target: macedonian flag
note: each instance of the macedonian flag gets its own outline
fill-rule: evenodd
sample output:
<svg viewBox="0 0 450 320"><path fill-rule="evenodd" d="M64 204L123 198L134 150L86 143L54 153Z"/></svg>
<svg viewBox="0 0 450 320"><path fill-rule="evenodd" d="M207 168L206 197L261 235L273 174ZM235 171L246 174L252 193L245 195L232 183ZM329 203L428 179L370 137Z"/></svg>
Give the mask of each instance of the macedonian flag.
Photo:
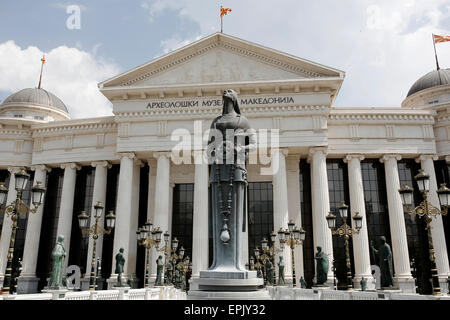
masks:
<svg viewBox="0 0 450 320"><path fill-rule="evenodd" d="M227 15L227 13L232 11L231 8L221 8L220 11L220 15L221 19L224 15Z"/></svg>
<svg viewBox="0 0 450 320"><path fill-rule="evenodd" d="M450 36L437 35L433 35L434 39L435 44L436 43L449 42L450 40Z"/></svg>

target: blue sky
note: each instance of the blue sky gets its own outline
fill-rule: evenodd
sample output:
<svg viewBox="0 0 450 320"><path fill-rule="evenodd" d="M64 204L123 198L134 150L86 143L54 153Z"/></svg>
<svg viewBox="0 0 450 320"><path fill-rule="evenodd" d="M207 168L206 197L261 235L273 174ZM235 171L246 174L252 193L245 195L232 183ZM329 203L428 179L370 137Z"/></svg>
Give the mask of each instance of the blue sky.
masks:
<svg viewBox="0 0 450 320"><path fill-rule="evenodd" d="M47 58L44 74L44 87L58 96L66 103L74 117L85 117L111 114L111 106L95 87L97 83L117 74L140 65L181 46L218 31L220 27L218 12L221 5L232 8L232 12L224 18L224 32L237 37L345 71L346 77L335 106L399 107L412 83L435 67L431 33L450 34L450 0L376 0L318 0L314 1L282 0L273 1L259 0L107 0L85 1L46 1L16 0L0 2L0 101L21 88L37 86L41 55L46 52ZM68 29L66 23L70 15L66 11L68 5L77 5L81 10L80 29ZM450 68L450 43L437 44L441 68Z"/></svg>

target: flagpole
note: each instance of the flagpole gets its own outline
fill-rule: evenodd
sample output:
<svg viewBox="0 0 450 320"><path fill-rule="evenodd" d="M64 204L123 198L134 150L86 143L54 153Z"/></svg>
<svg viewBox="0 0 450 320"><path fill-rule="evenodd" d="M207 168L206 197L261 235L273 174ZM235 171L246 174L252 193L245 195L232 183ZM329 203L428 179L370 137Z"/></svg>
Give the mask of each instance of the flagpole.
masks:
<svg viewBox="0 0 450 320"><path fill-rule="evenodd" d="M221 6L220 14L221 24L221 33L223 33L223 17L222 12L223 6Z"/></svg>
<svg viewBox="0 0 450 320"><path fill-rule="evenodd" d="M435 43L435 38L433 33L432 36L433 42L435 55L437 70L441 70L440 69L438 61L437 53Z"/></svg>
<svg viewBox="0 0 450 320"><path fill-rule="evenodd" d="M42 79L43 67L45 59L44 57L42 60L41 58L42 63L41 66L40 77L38 87L38 89L41 89L41 83Z"/></svg>

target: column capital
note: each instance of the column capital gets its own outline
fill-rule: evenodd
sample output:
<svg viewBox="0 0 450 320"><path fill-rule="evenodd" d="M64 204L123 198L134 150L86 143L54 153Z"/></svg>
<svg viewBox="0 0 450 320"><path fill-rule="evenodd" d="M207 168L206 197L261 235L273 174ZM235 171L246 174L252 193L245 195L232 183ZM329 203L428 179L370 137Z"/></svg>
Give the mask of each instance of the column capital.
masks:
<svg viewBox="0 0 450 320"><path fill-rule="evenodd" d="M323 153L323 154L325 157L328 153L328 147L313 147L309 149L309 155L312 156L317 153Z"/></svg>
<svg viewBox="0 0 450 320"><path fill-rule="evenodd" d="M285 157L288 156L289 152L288 148L280 148L278 149L280 153L281 154L285 156Z"/></svg>
<svg viewBox="0 0 450 320"><path fill-rule="evenodd" d="M107 167L105 168L109 169L113 166L107 161L95 161L91 163L91 166L95 168L98 167Z"/></svg>
<svg viewBox="0 0 450 320"><path fill-rule="evenodd" d="M20 172L23 167L8 167L8 169L7 170L12 174L19 172Z"/></svg>
<svg viewBox="0 0 450 320"><path fill-rule="evenodd" d="M383 155L380 159L380 162L383 163L386 161L390 160L391 159L396 159L394 160L398 161L402 159L402 156L398 154L387 154Z"/></svg>
<svg viewBox="0 0 450 320"><path fill-rule="evenodd" d="M445 160L449 165L450 163L450 156L446 156L445 159Z"/></svg>
<svg viewBox="0 0 450 320"><path fill-rule="evenodd" d="M353 159L358 159L359 161L359 162L364 160L365 158L365 156L360 154L349 154L345 156L343 160L346 163L350 162Z"/></svg>
<svg viewBox="0 0 450 320"><path fill-rule="evenodd" d="M159 159L161 157L165 157L169 159L170 161L171 155L173 153L169 152L165 151L166 152L154 152L153 155L154 158Z"/></svg>
<svg viewBox="0 0 450 320"><path fill-rule="evenodd" d="M39 170L44 171L44 170L48 172L51 172L52 168L48 167L45 165L34 165L30 167L31 171L35 171Z"/></svg>
<svg viewBox="0 0 450 320"><path fill-rule="evenodd" d="M64 164L60 164L60 168L63 169L68 169L66 168L72 169L79 170L81 169L81 165L80 167L77 163L62 163Z"/></svg>
<svg viewBox="0 0 450 320"><path fill-rule="evenodd" d="M437 155L429 154L424 154L426 155L421 155L415 159L416 163L421 163L419 162L427 160L429 159L433 161L434 161L438 160L438 156Z"/></svg>
<svg viewBox="0 0 450 320"><path fill-rule="evenodd" d="M117 154L120 159L120 160L125 157L127 157L131 160L135 158L135 153L131 152L120 152L122 153L117 153Z"/></svg>

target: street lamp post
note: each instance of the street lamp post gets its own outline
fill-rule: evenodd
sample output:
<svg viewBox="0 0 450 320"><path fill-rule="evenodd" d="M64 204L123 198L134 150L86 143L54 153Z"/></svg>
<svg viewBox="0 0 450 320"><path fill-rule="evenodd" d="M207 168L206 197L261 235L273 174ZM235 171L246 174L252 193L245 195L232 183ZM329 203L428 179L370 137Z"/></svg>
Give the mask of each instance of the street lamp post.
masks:
<svg viewBox="0 0 450 320"><path fill-rule="evenodd" d="M435 254L431 230L431 224L433 217L437 217L439 215L447 215L448 208L450 205L450 190L445 184L441 184L441 188L436 191L438 195L439 200L442 210L432 205L428 200L428 194L430 190L430 179L429 175L424 173L422 168L414 178L417 182L419 190L422 195L424 200L417 207L413 208L413 188L410 187L405 183L399 191L403 205L409 215L413 216L417 214L420 217L425 217L426 229L428 234L429 246L429 252L431 264L432 283L433 289L433 295L437 296L442 295L440 289L437 269L435 259Z"/></svg>
<svg viewBox="0 0 450 320"><path fill-rule="evenodd" d="M336 217L330 212L326 218L328 225L332 232L332 235L344 236L345 242L346 263L347 273L347 290L352 290L353 287L351 269L351 265L349 249L349 238L355 234L359 234L359 232L362 227L362 215L361 217L357 211L352 218L356 225L356 229L354 229L349 225L347 223L348 207L343 200L338 208L339 212L343 219L343 224L336 231Z"/></svg>
<svg viewBox="0 0 450 320"><path fill-rule="evenodd" d="M33 208L26 205L21 198L30 176L23 168L20 171L15 173L15 189L17 192L16 199L4 208L6 215L11 217L12 223L12 230L10 239L10 243L8 251L8 257L2 291L2 295L9 295L14 290L11 286L12 276L12 264L14 252L15 239L18 227L18 223L19 215L26 215L30 213L35 214L40 206L43 202L43 199L46 189L41 182L37 181L35 186L31 187ZM5 202L8 191L3 182L0 185L0 206Z"/></svg>
<svg viewBox="0 0 450 320"><path fill-rule="evenodd" d="M296 287L295 260L294 262L294 251L295 247L302 244L305 239L306 232L302 228L298 229L294 222L291 219L288 224L288 230L283 231L281 227L278 233L281 250L285 249L284 248L284 244L290 246L292 259L291 258L292 265L293 283L293 287Z"/></svg>
<svg viewBox="0 0 450 320"><path fill-rule="evenodd" d="M105 218L106 220L106 229L100 226L98 222L103 213L104 207L102 202L98 201L94 208L94 214L95 222L93 226L89 228L89 220L90 216L87 215L85 210L78 216L79 224L81 231L83 235L87 234L93 236L93 249L91 263L91 267L89 289L90 291L94 291L96 287L97 274L96 269L96 242L99 235L104 234L110 234L115 226L115 222L116 218L112 210Z"/></svg>
<svg viewBox="0 0 450 320"><path fill-rule="evenodd" d="M154 229L153 230L153 225L151 221L147 221L143 227L139 228L137 232L137 236L138 244L146 248L146 261L145 274L144 287L147 288L149 287L149 284L150 252L151 247L155 247L158 248L161 241L161 236L162 232L159 227Z"/></svg>

